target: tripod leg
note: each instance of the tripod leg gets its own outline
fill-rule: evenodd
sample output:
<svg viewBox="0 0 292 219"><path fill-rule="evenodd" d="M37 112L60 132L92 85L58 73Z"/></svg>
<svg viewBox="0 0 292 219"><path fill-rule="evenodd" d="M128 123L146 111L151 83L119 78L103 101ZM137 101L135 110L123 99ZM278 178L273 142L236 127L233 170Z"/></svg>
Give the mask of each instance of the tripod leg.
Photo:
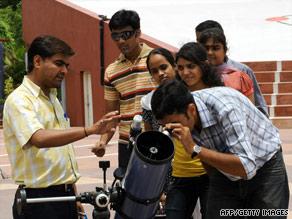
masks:
<svg viewBox="0 0 292 219"><path fill-rule="evenodd" d="M104 208L106 209L94 209L92 213L92 215L93 219L110 219L110 212L108 208Z"/></svg>

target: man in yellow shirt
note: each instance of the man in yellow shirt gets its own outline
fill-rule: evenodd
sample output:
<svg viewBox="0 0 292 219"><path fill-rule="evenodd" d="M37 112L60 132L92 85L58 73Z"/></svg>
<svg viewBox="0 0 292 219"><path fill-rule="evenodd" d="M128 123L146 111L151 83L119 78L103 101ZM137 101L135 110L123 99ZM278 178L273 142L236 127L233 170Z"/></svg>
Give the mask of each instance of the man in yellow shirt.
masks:
<svg viewBox="0 0 292 219"><path fill-rule="evenodd" d="M12 177L16 184L25 186L27 198L35 198L65 196L73 196L76 192L75 183L80 177L73 147L71 143L93 134L102 134L115 131L108 125L111 120L119 119L118 112L111 112L107 114L100 120L92 126L70 128L68 122L61 105L57 97L57 88L61 86L62 81L68 72L69 60L74 53L70 46L63 41L55 37L46 35L42 35L33 40L28 51L28 75L24 77L22 84L16 90L10 94L5 103L3 121L5 143L12 169ZM13 218L46 218L50 219L55 218L78 218L76 203L72 202L45 203L31 204L28 205L24 217L18 215L16 208L16 201L14 201L13 210ZM81 204L78 204L78 210L83 210Z"/></svg>

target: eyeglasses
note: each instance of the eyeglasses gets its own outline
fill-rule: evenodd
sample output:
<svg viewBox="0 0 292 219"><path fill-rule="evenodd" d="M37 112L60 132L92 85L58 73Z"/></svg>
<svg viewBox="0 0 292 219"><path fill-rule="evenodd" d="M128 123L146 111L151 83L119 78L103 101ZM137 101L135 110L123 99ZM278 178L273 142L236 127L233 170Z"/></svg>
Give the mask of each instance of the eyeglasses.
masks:
<svg viewBox="0 0 292 219"><path fill-rule="evenodd" d="M131 31L125 31L121 33L111 33L111 38L115 41L119 41L121 37L124 40L128 40L130 38L135 34L137 33L137 30L133 30Z"/></svg>

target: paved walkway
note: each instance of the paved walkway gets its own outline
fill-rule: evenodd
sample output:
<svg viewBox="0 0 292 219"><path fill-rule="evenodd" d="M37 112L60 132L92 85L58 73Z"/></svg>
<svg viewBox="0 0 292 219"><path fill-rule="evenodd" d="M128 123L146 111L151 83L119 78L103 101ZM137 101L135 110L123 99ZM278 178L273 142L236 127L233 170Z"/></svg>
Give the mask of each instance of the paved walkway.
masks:
<svg viewBox="0 0 292 219"><path fill-rule="evenodd" d="M111 166L107 172L108 186L110 185L113 179L113 172L117 166L117 135L116 133L108 147L106 155L102 159L97 157L90 152L90 148L99 138L99 136L91 136L83 140L74 143L77 159L82 177L77 183L78 193L94 191L96 186L101 187L103 183L103 173L98 166L100 160L108 160L111 162ZM2 179L0 176L0 219L12 219L11 212L11 208L13 201L15 191L17 187L10 178L11 170L4 143L3 134L3 130L0 130L0 168L10 177L7 179ZM280 132L282 142L284 157L286 164L289 180L290 181L292 180L292 129L282 129ZM88 218L91 219L91 217L93 206L86 203L85 208ZM290 201L288 219L292 219L292 206ZM110 218L113 218L113 211ZM289 184L290 188L292 188L290 183Z"/></svg>

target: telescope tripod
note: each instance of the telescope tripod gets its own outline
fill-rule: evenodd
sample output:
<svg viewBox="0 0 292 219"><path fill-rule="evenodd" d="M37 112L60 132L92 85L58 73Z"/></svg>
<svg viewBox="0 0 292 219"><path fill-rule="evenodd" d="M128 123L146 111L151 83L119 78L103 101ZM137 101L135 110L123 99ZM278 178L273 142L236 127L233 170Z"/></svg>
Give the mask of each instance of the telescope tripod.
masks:
<svg viewBox="0 0 292 219"><path fill-rule="evenodd" d="M94 206L92 214L92 219L110 219L110 212L108 206L111 202L111 208L115 209L119 201L119 197L121 197L122 190L120 186L119 182L117 182L117 186L113 186L115 185L117 179L120 180L123 178L123 171L116 169L114 173L115 179L111 187L107 191L106 186L106 171L110 166L110 161L99 161L99 167L103 169L104 175L104 183L103 188L99 187L95 187L95 191L89 192L85 192L75 196L56 197L40 198L27 198L26 196L25 187L20 187L17 191L17 210L19 215L24 215L26 208L27 204L49 202L75 201L75 202L79 201L82 203L88 203Z"/></svg>

